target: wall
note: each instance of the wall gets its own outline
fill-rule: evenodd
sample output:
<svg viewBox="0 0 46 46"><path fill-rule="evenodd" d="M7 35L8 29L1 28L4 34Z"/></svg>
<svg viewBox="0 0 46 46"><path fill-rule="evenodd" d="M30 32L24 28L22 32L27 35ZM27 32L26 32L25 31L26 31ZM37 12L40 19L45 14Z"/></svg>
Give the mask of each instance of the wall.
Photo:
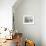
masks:
<svg viewBox="0 0 46 46"><path fill-rule="evenodd" d="M24 6L20 5L19 6L15 4L13 10L15 15L15 24L17 24L15 25L15 28L17 28L17 29L19 32L23 32L24 36L27 36L28 33L28 36L29 36L29 33L31 35L31 39L32 39L32 37L34 37L36 41L38 40L41 39L42 46L46 46L46 0L41 0L41 2L40 2L40 0L38 1L38 0L36 0L34 1L34 0L32 0L32 4L34 5L32 7L34 8L32 9L33 13L31 13L31 10L30 9L32 8L30 6L31 5L31 2L30 2L30 5L29 5L29 2L28 5L25 3L23 5L25 5L25 7L28 7L28 9L23 8ZM34 14L35 17L35 24L34 25L23 25L23 15L25 15L25 14ZM40 34L38 34L38 35L36 34L38 29L38 31ZM40 7L40 3L41 3L41 9L39 7ZM41 38L40 37L39 35L41 35ZM35 10L35 8L38 10ZM40 13L38 11L41 11ZM33 28L33 29L30 29L30 28ZM39 39L37 38L39 36ZM18 2L20 2L19 0ZM36 3L35 5L34 3ZM35 14L37 15L35 16ZM40 16L39 14L41 14ZM33 27L35 27L35 29ZM28 5L29 5L29 8ZM20 8L19 7L20 6ZM37 6L35 7L35 6ZM22 9L24 9L22 10ZM28 10L26 11L26 10ZM39 21L37 22L37 21ZM40 27L40 26L42 26ZM30 32L32 32L30 33ZM31 1L31 0L30 0ZM26 1L27 2L27 1ZM21 3L22 3L22 2ZM15 5L16 5L16 6ZM17 6L17 7L16 7ZM36 7L37 7L37 8ZM24 12L25 11L25 12ZM34 12L35 11L35 12ZM19 12L19 13L18 13ZM26 13L25 12L26 12ZM39 13L39 14L38 14ZM39 26L38 25L39 25ZM37 29L36 29L37 28ZM40 29L39 29L40 28ZM29 29L30 29L30 30ZM31 34L32 34L32 35ZM33 35L33 36L32 35ZM35 35L35 36L34 35ZM37 36L36 35L37 35ZM38 43L38 42L37 43ZM40 43L40 42L39 43Z"/></svg>
<svg viewBox="0 0 46 46"><path fill-rule="evenodd" d="M26 38L34 40L36 44L36 46L41 46L41 0L23 0L23 1L17 8L15 7L13 8L14 14L15 19L14 17L15 21L15 28L19 31L17 32L22 32L23 34L23 36L26 40ZM23 16L25 15L30 15L34 16L34 24L30 25L32 24L23 24ZM15 5L14 4L14 6L15 6ZM15 8L16 8L16 9L15 10Z"/></svg>
<svg viewBox="0 0 46 46"><path fill-rule="evenodd" d="M46 0L41 0L41 36L42 40L41 38L42 42L42 46L46 46Z"/></svg>
<svg viewBox="0 0 46 46"><path fill-rule="evenodd" d="M10 29L12 28L12 8L13 4L17 1L15 0L0 0L0 27L6 27Z"/></svg>
<svg viewBox="0 0 46 46"><path fill-rule="evenodd" d="M30 35L31 37L30 37L32 39L34 38L34 40L39 44L37 41L40 39L41 39L42 42L42 46L46 46L46 36L45 35L46 35L46 0L41 0L41 6L42 8L41 9L42 11L41 11L41 18L40 15L39 15L40 13L38 11L40 11L40 8L39 7L40 7L40 4L39 4L40 3L40 0L36 0L34 1L34 0L31 1L31 0L30 0L32 3L33 6L32 6L33 8L32 8L32 13L31 13L31 9L30 8L32 7L30 5L32 4L29 1L27 6L25 3L23 5L25 5L25 7L28 7L26 10L24 7L22 7L22 4L20 8L18 7L15 12L16 13L15 15L16 16L15 19L16 20L15 23L16 23L16 27L19 32L23 32L25 38L25 36L27 36L26 33L28 34L28 37ZM0 0L0 26L3 26L4 27L12 28L12 7L13 5L16 2L16 0ZM25 15L25 14L31 14L35 16L35 24L34 25L23 25L23 15ZM40 36L38 35L36 36L36 33L38 31L40 33L41 30L41 36L43 36L40 38ZM19 12L17 16L17 12ZM37 10L33 9L36 8ZM40 25L42 28L40 28ZM37 4L35 5L35 3ZM24 9L24 10L22 10L22 9ZM21 10L23 11L21 12ZM33 28L32 30L31 28ZM38 23L37 20L38 20ZM30 3L30 5L29 4ZM21 8L23 8L21 9ZM17 9L19 9L17 10ZM19 11L20 10L20 12ZM21 13L19 14L19 13ZM40 20L40 19L42 19ZM41 21L39 22L39 21ZM25 1L24 1L25 2ZM26 1L27 2L27 1ZM35 2L36 1L36 2ZM16 7L16 6L15 6ZM28 6L29 6L29 7ZM36 7L35 7L36 6ZM29 8L29 9L28 8ZM14 9L15 10L15 9ZM27 10L28 9L28 10ZM27 11L26 11L27 10ZM25 12L24 11L25 11ZM34 12L35 11L35 12ZM26 13L25 12L26 12ZM40 24L41 23L41 24ZM39 30L39 31L38 31ZM39 37L39 38L38 38ZM41 39L42 38L42 39Z"/></svg>

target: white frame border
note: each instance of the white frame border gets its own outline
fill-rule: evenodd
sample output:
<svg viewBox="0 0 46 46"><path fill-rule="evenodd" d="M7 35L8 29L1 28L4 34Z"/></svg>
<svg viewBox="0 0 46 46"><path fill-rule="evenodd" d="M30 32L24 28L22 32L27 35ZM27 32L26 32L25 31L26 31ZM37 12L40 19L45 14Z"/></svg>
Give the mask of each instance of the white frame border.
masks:
<svg viewBox="0 0 46 46"><path fill-rule="evenodd" d="M23 24L34 24L34 16L32 15L25 15L23 17ZM31 17L32 16L33 18L33 22L31 23L25 23L24 21L26 16L27 17Z"/></svg>

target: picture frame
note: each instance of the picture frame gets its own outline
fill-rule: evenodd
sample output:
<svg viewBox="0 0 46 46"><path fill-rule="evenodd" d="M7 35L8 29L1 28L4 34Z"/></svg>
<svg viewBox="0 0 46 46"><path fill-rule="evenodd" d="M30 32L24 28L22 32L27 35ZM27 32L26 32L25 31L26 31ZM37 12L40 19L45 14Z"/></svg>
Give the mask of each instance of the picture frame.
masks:
<svg viewBox="0 0 46 46"><path fill-rule="evenodd" d="M34 16L32 15L24 15L23 18L23 24L34 24Z"/></svg>

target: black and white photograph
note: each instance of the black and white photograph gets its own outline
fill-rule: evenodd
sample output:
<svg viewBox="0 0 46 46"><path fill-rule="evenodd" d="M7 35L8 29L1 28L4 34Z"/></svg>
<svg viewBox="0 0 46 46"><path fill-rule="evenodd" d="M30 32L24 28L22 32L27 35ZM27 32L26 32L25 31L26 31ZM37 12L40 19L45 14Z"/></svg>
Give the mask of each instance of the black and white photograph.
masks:
<svg viewBox="0 0 46 46"><path fill-rule="evenodd" d="M23 24L34 24L34 16L30 15L24 15L23 18Z"/></svg>

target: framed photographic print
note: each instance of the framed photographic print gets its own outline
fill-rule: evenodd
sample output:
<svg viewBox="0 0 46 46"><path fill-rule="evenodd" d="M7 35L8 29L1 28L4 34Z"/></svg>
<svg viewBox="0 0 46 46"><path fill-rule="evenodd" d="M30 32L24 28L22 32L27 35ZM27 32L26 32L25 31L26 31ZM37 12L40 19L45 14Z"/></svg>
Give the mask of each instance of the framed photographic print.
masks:
<svg viewBox="0 0 46 46"><path fill-rule="evenodd" d="M34 16L30 15L24 15L23 18L23 24L34 24Z"/></svg>

